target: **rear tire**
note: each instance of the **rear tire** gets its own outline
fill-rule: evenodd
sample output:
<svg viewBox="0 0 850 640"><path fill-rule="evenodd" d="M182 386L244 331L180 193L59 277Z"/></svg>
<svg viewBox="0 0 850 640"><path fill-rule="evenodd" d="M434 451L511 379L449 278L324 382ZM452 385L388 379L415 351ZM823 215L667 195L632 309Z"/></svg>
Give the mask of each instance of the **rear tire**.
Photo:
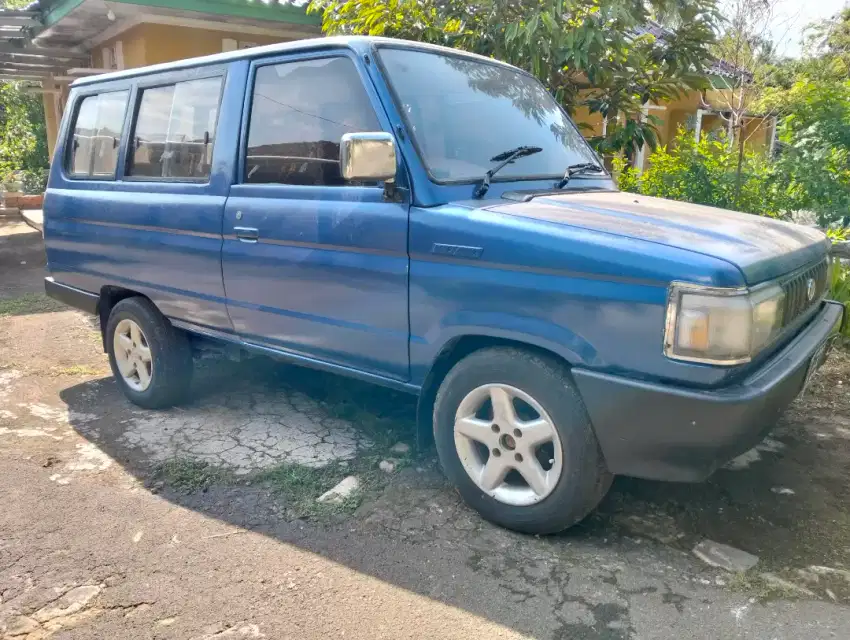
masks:
<svg viewBox="0 0 850 640"><path fill-rule="evenodd" d="M187 397L191 382L193 364L191 347L185 333L174 328L149 299L141 297L132 297L119 301L111 311L106 325L105 340L111 368L114 376L126 397L136 405L149 409L163 409L177 404Z"/></svg>
<svg viewBox="0 0 850 640"><path fill-rule="evenodd" d="M437 394L433 418L436 447L443 468L466 502L485 518L504 527L525 533L548 534L559 532L577 523L596 507L610 488L613 476L608 472L584 405L564 366L554 358L517 348L497 347L474 352L456 364L443 381ZM500 471L490 473L487 467L492 460Z"/></svg>

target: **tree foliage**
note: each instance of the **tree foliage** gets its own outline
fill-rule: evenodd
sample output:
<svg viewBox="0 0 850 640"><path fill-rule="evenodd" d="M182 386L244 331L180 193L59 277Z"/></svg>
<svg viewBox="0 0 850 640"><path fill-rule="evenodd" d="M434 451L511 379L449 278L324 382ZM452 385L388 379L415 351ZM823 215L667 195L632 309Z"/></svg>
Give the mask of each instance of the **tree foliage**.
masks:
<svg viewBox="0 0 850 640"><path fill-rule="evenodd" d="M850 6L832 17L814 24L809 27L807 34L807 55L804 64L804 68L807 74L837 79L845 79L850 77Z"/></svg>
<svg viewBox="0 0 850 640"><path fill-rule="evenodd" d="M805 55L801 59L787 62L784 66L785 81L766 88L758 107L779 114L778 138L781 144L777 164L786 177L790 192L794 194L797 208L813 211L821 225L850 224L850 9L846 9L829 19L816 24L810 30Z"/></svg>
<svg viewBox="0 0 850 640"><path fill-rule="evenodd" d="M307 11L322 13L323 31L329 34L382 35L444 45L502 59L535 74L570 113L582 106L606 119L606 136L592 140L602 152L621 151L631 155L645 142L654 148L657 142L654 119L643 116L642 107L646 102L660 102L676 98L684 91L707 87L704 72L709 59L706 47L712 43L719 18L714 0L656 0L646 3L629 0L379 0L312 0ZM660 39L645 27L653 16L662 16L671 29Z"/></svg>
<svg viewBox="0 0 850 640"><path fill-rule="evenodd" d="M10 172L21 171L36 171L41 172L49 166L49 158L47 146L43 103L40 95L27 93L25 89L27 84L18 82L0 82L0 175L6 181Z"/></svg>
<svg viewBox="0 0 850 640"><path fill-rule="evenodd" d="M720 136L695 142L693 132L683 132L664 149L659 149L649 157L649 169L640 177L619 161L618 166L621 188L647 194L773 216L787 216L800 211L812 211L821 226L850 224L850 77L846 64L850 48L850 10L845 10L828 21L821 22L812 29L805 55L801 59L781 61L772 55L772 44L763 40L753 25L763 25L764 17L738 12L738 24L731 20L714 51L726 51L727 59L737 51L736 65L750 65L753 70L748 78L739 77L739 86L728 94L727 117L734 119L750 111L777 116L777 151L774 157L746 152L742 144L731 145L732 140L742 141L740 130L732 126L732 137ZM769 13L772 3L759 0L732 0L731 5L739 10L754 3Z"/></svg>
<svg viewBox="0 0 850 640"><path fill-rule="evenodd" d="M789 187L796 196L797 208L815 211L819 223L824 226L838 222L846 225L850 220L850 80L816 80L803 76L796 81L788 91L772 96L786 115L782 118L778 133L782 146L777 164L787 177Z"/></svg>

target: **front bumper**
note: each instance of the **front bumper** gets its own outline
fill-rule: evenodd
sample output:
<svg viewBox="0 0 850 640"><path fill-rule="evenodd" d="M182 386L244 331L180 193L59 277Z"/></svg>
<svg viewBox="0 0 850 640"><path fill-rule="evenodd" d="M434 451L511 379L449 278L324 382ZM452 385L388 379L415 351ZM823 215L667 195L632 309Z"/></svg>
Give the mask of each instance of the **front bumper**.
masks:
<svg viewBox="0 0 850 640"><path fill-rule="evenodd" d="M844 306L827 301L821 310L793 341L757 371L738 384L720 389L697 390L646 382L579 369L573 369L573 375L586 406L609 469L612 473L650 479L677 481L701 481L728 461L759 443L773 426L780 415L802 390L812 359L822 351L821 347L836 336L843 320Z"/></svg>

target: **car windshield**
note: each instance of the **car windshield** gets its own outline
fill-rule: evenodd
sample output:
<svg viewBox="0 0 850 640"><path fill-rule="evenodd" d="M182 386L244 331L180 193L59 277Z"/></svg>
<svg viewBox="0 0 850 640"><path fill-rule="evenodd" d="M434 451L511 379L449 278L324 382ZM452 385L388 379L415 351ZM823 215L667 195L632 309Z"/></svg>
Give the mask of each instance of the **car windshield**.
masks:
<svg viewBox="0 0 850 640"><path fill-rule="evenodd" d="M516 160L502 169L493 180L543 178L560 178L568 166L579 163L600 163L573 123L543 86L531 76L505 66L476 60L468 57L446 55L418 50L382 47L379 55L413 138L432 179L439 182L469 182L479 180L495 165L491 158L516 147L527 146L540 147L543 151Z"/></svg>

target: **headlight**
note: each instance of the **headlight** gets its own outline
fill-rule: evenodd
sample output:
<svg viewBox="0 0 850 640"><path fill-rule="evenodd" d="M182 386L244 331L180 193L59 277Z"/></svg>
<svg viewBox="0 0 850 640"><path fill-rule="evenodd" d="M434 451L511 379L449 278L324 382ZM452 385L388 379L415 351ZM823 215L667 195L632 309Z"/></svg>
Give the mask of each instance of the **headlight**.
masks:
<svg viewBox="0 0 850 640"><path fill-rule="evenodd" d="M748 362L774 339L781 329L784 294L779 285L770 285L751 291L747 289L724 289L674 282L670 289L665 336L665 355L674 359L722 365L733 365Z"/></svg>

